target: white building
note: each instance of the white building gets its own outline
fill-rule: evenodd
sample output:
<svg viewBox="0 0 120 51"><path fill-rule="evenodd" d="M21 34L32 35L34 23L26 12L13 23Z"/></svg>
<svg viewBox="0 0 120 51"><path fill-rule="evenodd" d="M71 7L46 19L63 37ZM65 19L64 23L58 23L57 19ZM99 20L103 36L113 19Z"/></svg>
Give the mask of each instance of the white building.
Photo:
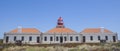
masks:
<svg viewBox="0 0 120 51"><path fill-rule="evenodd" d="M98 43L102 41L104 41L109 43L113 42L117 42L118 40L117 33L114 33L104 28L88 28L79 33L83 35L82 36L83 41L81 42L90 43Z"/></svg>
<svg viewBox="0 0 120 51"><path fill-rule="evenodd" d="M34 44L40 43L40 38L41 32L38 30L34 28L18 28L16 29L15 29L9 32L5 33L4 34L4 43L14 43L18 40L21 40L22 42L23 43L32 44L36 43Z"/></svg>
<svg viewBox="0 0 120 51"><path fill-rule="evenodd" d="M20 27L13 30L9 32L5 32L4 35L4 43L16 43L16 41L20 41L24 44L52 44L67 43L99 43L103 41L106 42L110 43L108 42L117 42L118 40L117 33L114 33L109 30L108 30L104 28L88 28L79 33L74 31L70 29L65 27L63 23L63 19L60 17L58 20L57 25L56 27L44 33L40 32L38 29L34 28L22 28Z"/></svg>

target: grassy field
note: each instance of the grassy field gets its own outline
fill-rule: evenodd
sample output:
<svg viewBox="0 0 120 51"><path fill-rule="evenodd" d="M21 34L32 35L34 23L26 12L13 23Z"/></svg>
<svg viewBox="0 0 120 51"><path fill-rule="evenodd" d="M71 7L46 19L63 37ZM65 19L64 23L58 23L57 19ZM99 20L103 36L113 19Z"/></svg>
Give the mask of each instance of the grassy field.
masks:
<svg viewBox="0 0 120 51"><path fill-rule="evenodd" d="M84 44L80 45L73 47L75 46L71 47L65 47L60 45L52 46L46 46L48 47L44 46L10 46L3 49L3 51L116 51L114 50L119 51L120 51L120 43L117 43L113 44L107 43L107 44L93 45Z"/></svg>

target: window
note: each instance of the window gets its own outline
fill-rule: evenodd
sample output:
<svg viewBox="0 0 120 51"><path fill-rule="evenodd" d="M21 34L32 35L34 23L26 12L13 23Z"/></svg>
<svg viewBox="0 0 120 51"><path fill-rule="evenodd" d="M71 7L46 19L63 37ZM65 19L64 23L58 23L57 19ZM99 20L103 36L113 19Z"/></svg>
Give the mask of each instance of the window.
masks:
<svg viewBox="0 0 120 51"><path fill-rule="evenodd" d="M56 37L56 41L58 41L58 37Z"/></svg>
<svg viewBox="0 0 120 51"><path fill-rule="evenodd" d="M90 40L93 40L93 36L90 36Z"/></svg>
<svg viewBox="0 0 120 51"><path fill-rule="evenodd" d="M85 36L83 36L83 42L87 41L86 40Z"/></svg>
<svg viewBox="0 0 120 51"><path fill-rule="evenodd" d="M8 43L9 39L8 35L7 37L6 35L6 43Z"/></svg>
<svg viewBox="0 0 120 51"><path fill-rule="evenodd" d="M100 36L98 36L98 40L100 40Z"/></svg>
<svg viewBox="0 0 120 51"><path fill-rule="evenodd" d="M53 41L53 37L50 37L50 41Z"/></svg>
<svg viewBox="0 0 120 51"><path fill-rule="evenodd" d="M44 41L47 41L47 37L44 37Z"/></svg>
<svg viewBox="0 0 120 51"><path fill-rule="evenodd" d="M78 41L78 36L76 36L76 41Z"/></svg>
<svg viewBox="0 0 120 51"><path fill-rule="evenodd" d="M14 36L14 41L16 41L16 36Z"/></svg>
<svg viewBox="0 0 120 51"><path fill-rule="evenodd" d="M113 36L113 42L116 42L116 38L117 37Z"/></svg>
<svg viewBox="0 0 120 51"><path fill-rule="evenodd" d="M108 36L105 36L106 40L108 40Z"/></svg>
<svg viewBox="0 0 120 51"><path fill-rule="evenodd" d="M70 41L73 41L72 35L70 38Z"/></svg>
<svg viewBox="0 0 120 51"><path fill-rule="evenodd" d="M29 40L30 41L32 41L32 37L30 35Z"/></svg>
<svg viewBox="0 0 120 51"><path fill-rule="evenodd" d="M67 37L64 37L64 41L67 41Z"/></svg>
<svg viewBox="0 0 120 51"><path fill-rule="evenodd" d="M24 41L24 36L23 37L22 35L21 40Z"/></svg>

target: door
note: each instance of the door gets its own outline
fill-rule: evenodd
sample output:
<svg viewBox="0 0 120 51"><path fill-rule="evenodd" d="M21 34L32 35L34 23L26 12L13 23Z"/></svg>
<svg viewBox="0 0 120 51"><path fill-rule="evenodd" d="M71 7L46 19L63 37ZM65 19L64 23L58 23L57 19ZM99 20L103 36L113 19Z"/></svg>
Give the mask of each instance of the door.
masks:
<svg viewBox="0 0 120 51"><path fill-rule="evenodd" d="M113 42L116 42L116 38L117 37L113 36Z"/></svg>
<svg viewBox="0 0 120 51"><path fill-rule="evenodd" d="M6 38L6 43L8 43L9 39L8 35Z"/></svg>
<svg viewBox="0 0 120 51"><path fill-rule="evenodd" d="M37 43L40 43L40 37L37 37Z"/></svg>
<svg viewBox="0 0 120 51"><path fill-rule="evenodd" d="M61 35L60 39L60 43L63 43L63 37Z"/></svg>
<svg viewBox="0 0 120 51"><path fill-rule="evenodd" d="M83 43L85 43L86 39L84 35L83 38Z"/></svg>

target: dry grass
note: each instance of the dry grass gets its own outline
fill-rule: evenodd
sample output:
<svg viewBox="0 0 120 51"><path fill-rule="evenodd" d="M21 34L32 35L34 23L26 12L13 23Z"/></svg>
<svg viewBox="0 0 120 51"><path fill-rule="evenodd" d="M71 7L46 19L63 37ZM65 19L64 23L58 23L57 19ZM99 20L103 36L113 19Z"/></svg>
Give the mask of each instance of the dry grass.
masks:
<svg viewBox="0 0 120 51"><path fill-rule="evenodd" d="M83 44L85 45L81 45L74 47L68 47L58 46L60 45L56 46L50 46L46 47L32 46L13 46L6 48L3 49L3 51L111 51L115 50L120 51L120 47L110 44L100 45L91 45Z"/></svg>

